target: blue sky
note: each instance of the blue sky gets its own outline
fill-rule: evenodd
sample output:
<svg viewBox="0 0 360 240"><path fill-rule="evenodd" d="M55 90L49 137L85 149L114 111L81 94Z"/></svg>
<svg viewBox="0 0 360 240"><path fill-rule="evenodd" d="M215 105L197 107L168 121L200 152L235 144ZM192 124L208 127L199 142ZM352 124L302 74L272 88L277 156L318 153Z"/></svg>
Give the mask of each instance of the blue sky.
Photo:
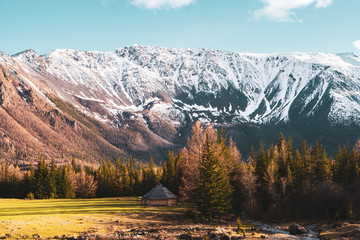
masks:
<svg viewBox="0 0 360 240"><path fill-rule="evenodd" d="M304 51L309 52L345 52L360 51L360 0L355 0L0 0L1 17L0 26L0 50L12 54L27 49L33 49L41 54L49 52L54 49L66 49L110 51L133 44L162 46L166 47L207 48L218 50L227 50L239 52L250 52L259 53Z"/></svg>

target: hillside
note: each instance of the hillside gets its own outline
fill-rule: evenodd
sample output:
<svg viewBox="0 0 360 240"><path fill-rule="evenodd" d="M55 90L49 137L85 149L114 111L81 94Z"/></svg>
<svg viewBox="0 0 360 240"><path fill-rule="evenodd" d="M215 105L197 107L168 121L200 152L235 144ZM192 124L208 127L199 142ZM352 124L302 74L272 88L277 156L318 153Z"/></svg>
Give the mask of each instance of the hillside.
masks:
<svg viewBox="0 0 360 240"><path fill-rule="evenodd" d="M180 148L185 142L191 125L198 120L205 124L212 123L227 130L237 143L242 153L248 153L251 144L257 144L260 138L269 143L278 137L280 132L291 135L297 144L304 137L312 143L319 141L333 154L338 144L346 142L353 143L358 137L360 121L360 55L355 53L334 54L318 53L251 54L197 49L177 49L135 45L109 52L84 52L73 50L55 50L44 56L30 50L12 56L2 53L0 58L3 74L0 81L1 128L2 140L0 158L23 159L41 152L47 155L56 155L59 159L66 156L95 159L105 156L111 158L128 155L146 159L151 155L161 158L168 148Z"/></svg>

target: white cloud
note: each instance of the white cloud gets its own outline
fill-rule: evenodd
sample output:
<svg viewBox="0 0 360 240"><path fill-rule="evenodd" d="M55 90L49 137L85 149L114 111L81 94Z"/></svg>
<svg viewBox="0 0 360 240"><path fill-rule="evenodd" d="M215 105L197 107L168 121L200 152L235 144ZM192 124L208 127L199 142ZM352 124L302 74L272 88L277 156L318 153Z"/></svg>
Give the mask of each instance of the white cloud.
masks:
<svg viewBox="0 0 360 240"><path fill-rule="evenodd" d="M357 40L353 42L353 45L356 49L360 51L360 40Z"/></svg>
<svg viewBox="0 0 360 240"><path fill-rule="evenodd" d="M264 7L260 9L255 11L254 14L255 18L259 18L264 17L268 18L269 20L283 22L289 22L294 21L295 10L307 7L311 5L315 4L315 8L323 8L327 7L332 4L333 0L260 0L264 5Z"/></svg>
<svg viewBox="0 0 360 240"><path fill-rule="evenodd" d="M332 1L334 0L317 0L316 2L316 6L314 7L319 8L323 8L327 7L332 4Z"/></svg>
<svg viewBox="0 0 360 240"><path fill-rule="evenodd" d="M171 9L178 8L189 5L190 4L196 1L194 0L132 0L131 3L136 6L138 7L150 9L156 10L154 9Z"/></svg>

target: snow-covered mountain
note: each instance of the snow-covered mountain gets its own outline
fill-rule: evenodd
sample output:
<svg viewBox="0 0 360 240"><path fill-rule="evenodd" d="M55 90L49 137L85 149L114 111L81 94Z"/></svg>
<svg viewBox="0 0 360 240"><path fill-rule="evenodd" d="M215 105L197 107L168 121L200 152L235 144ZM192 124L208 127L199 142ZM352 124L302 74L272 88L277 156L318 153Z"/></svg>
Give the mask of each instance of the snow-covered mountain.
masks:
<svg viewBox="0 0 360 240"><path fill-rule="evenodd" d="M208 50L174 49L134 45L111 52L83 52L71 50L56 50L45 56L39 56L33 51L26 51L15 56L14 60L22 66L31 75L51 75L49 82L59 89L59 95L76 103L82 100L97 102L107 113L96 115L106 121L108 114L113 116L123 111L133 112L142 118L141 113L151 105L153 111L173 123L173 117L184 117L185 112L194 118L198 117L204 121L210 121L210 116L221 118L231 116L229 123L247 122L262 123L285 121L290 119L290 111L296 107L299 114L310 116L322 105L325 97L333 101L328 117L331 122L336 123L360 122L360 55L352 53L344 54L306 53L272 54L243 54ZM206 115L200 116L203 111ZM229 96L224 99L224 94Z"/></svg>
<svg viewBox="0 0 360 240"><path fill-rule="evenodd" d="M282 124L324 122L331 126L360 126L360 54L354 53L335 54L321 53L252 54L196 49L177 49L149 46L134 45L111 52L64 50L56 50L48 54L41 56L30 50L11 56L1 53L0 63L42 95L56 94L62 99L71 103L84 113L118 129L124 129L134 124L143 126L163 146L171 146L182 133L181 129L188 124L197 120L207 123L213 122L225 126L239 126L248 124L260 126Z"/></svg>

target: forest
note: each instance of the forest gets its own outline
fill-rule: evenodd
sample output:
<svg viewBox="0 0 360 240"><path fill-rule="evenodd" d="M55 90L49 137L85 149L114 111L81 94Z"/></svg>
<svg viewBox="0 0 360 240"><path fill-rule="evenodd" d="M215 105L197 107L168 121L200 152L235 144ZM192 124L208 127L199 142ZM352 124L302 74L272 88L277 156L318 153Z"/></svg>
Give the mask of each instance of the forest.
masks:
<svg viewBox="0 0 360 240"><path fill-rule="evenodd" d="M325 150L318 142L311 146L304 140L300 146L294 147L291 139L280 135L277 142L265 149L261 141L256 149L252 147L250 156L246 160L240 161L241 155L233 141L222 130L218 131L211 125L204 128L198 121L193 127L185 147L177 153L170 150L162 166L155 166L153 159L147 164L135 162L130 158L124 162L118 159L114 163L103 159L99 167L88 166L73 159L69 164L56 165L53 159L47 162L41 155L36 166L31 165L25 170L20 170L19 166L5 162L0 165L0 198L48 199L53 198L82 198L136 196L143 195L160 182L179 197L180 201L196 207L193 213L205 219L212 219L225 216L230 213L240 216L252 218L277 219L358 219L360 215L360 141L353 147L346 145L339 148L335 157L328 157Z"/></svg>

